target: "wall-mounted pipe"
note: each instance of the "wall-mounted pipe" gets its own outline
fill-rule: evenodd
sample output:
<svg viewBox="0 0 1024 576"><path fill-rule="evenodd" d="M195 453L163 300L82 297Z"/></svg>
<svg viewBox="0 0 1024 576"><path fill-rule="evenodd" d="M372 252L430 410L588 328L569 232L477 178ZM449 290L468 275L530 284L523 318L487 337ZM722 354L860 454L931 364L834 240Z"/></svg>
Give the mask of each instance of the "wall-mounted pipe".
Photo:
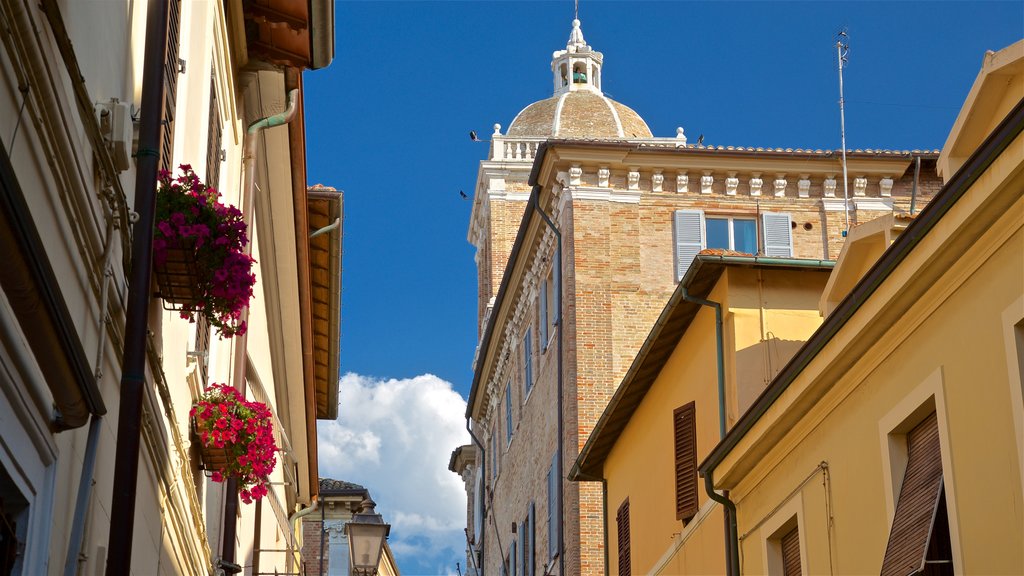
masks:
<svg viewBox="0 0 1024 576"><path fill-rule="evenodd" d="M725 509L726 559L727 576L740 576L738 542L736 518L736 505L725 495L718 494L714 489L713 476L709 473L704 475L706 493L713 500L723 505Z"/></svg>

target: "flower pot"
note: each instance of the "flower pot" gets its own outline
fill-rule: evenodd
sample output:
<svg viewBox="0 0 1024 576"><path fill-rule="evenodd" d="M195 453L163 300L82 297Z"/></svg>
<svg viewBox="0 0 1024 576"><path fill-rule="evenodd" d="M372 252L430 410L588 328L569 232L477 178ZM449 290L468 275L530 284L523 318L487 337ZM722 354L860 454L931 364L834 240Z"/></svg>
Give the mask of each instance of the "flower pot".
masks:
<svg viewBox="0 0 1024 576"><path fill-rule="evenodd" d="M192 426L192 443L197 447L201 457L200 468L207 471L222 471L227 468L229 459L227 448L218 448L211 446L205 446L201 440L194 420Z"/></svg>
<svg viewBox="0 0 1024 576"><path fill-rule="evenodd" d="M178 238L164 249L165 257L162 262L154 262L154 272L159 288L159 295L166 303L181 306L193 306L201 301L203 294L200 288L199 274L195 256L195 240L190 238Z"/></svg>

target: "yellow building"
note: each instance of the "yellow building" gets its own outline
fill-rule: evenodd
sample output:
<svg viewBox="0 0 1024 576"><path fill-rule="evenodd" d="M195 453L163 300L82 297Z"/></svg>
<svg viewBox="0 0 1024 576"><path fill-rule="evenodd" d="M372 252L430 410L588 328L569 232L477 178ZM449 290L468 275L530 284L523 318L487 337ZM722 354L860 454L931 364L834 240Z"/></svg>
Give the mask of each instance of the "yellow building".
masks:
<svg viewBox="0 0 1024 576"><path fill-rule="evenodd" d="M608 574L711 574L724 572L723 508L707 496L697 476L697 460L706 456L798 348L822 322L816 306L833 263L825 261L731 255L717 251L705 251L699 254L677 287L595 427L569 476L570 480L603 482Z"/></svg>
<svg viewBox="0 0 1024 576"><path fill-rule="evenodd" d="M209 575L216 571L295 572L299 542L291 527L296 513L313 505L318 491L316 418L336 418L340 287L340 229L341 197L336 190L306 187L302 71L324 67L333 59L333 3L327 0L211 1L192 0L83 2L0 0L0 131L6 135L0 146L0 333L0 572L27 575L112 573ZM132 241L153 232L132 227L142 209L138 199L153 195L155 187L138 173L155 155L164 170L190 163L199 177L244 212L257 281L246 313L249 330L243 338L219 339L207 323L183 320L160 295L157 282L132 281ZM209 382L226 383L272 408L279 465L268 479L270 493L253 505L241 504L229 485L206 478L191 431L189 409ZM140 425L129 433L119 430L122 390L141 390ZM118 454L118 438L138 440L136 481L115 472L131 459ZM128 301L140 302L146 334L128 337ZM142 105L143 76L162 83L155 105ZM141 353L141 373L121 374L127 347ZM159 145L138 146L147 127L158 127ZM126 519L123 531L110 534L114 516ZM147 57L148 49L167 52L164 59ZM114 476L126 479L121 491L114 489Z"/></svg>
<svg viewBox="0 0 1024 576"><path fill-rule="evenodd" d="M743 574L1024 574L1024 405L1022 390L1024 359L1024 47L1024 41L988 55L940 156L939 168L947 184L909 225L893 219L854 230L821 300L825 322L700 466L700 471L736 508L737 524L729 539L737 544L731 560Z"/></svg>

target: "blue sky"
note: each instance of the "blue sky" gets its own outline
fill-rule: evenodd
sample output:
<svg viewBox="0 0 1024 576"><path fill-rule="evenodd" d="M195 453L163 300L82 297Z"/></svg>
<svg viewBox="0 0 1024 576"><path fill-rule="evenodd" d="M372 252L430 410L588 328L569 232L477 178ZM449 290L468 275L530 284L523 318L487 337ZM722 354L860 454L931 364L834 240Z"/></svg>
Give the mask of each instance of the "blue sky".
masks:
<svg viewBox="0 0 1024 576"><path fill-rule="evenodd" d="M460 198L459 190L472 194L478 165L488 148L468 140L469 129L486 136L497 121L505 128L522 107L551 95L550 53L565 47L573 2L338 2L336 9L336 59L328 69L307 74L305 98L309 180L345 190L341 371L362 391L429 390L425 399L444 395L445 414L428 412L426 421L444 422L444 434L420 430L424 442L458 444L456 425L462 415L456 401L418 377L429 374L464 398L472 378L470 366L477 340L475 264L466 236L471 202ZM988 49L1003 48L1024 36L1024 4L1017 2L583 2L579 12L586 41L605 55L603 82L607 95L637 110L657 136L672 136L681 125L692 140L704 133L706 145L839 148L838 87L834 41L838 29L848 28L851 47L845 78L849 148L940 149ZM392 543L409 552L398 557L403 574L436 574L464 561L461 528L445 527L451 546L441 546L426 536L441 520L393 530ZM389 500L406 503L402 485L356 468L321 461L321 469L369 486L387 516ZM390 458L388 438L380 437L378 462ZM432 541L431 554L413 552L412 542ZM426 514L393 504L389 512L394 515ZM437 446L442 472L452 445ZM464 517L464 503L451 502L452 518ZM353 431L343 404L339 426ZM337 442L336 429L320 430ZM410 478L425 471L407 470ZM409 490L428 490L422 483Z"/></svg>

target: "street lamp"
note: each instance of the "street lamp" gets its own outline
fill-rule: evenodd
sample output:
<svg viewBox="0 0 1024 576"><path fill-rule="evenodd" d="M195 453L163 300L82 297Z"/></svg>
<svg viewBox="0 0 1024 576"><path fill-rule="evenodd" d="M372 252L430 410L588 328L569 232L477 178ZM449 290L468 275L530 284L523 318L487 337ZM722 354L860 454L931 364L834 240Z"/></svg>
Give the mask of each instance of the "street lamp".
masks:
<svg viewBox="0 0 1024 576"><path fill-rule="evenodd" d="M361 503L361 511L353 516L351 520L345 524L345 532L348 540L350 560L350 576L376 576L385 541L390 531L390 525L384 523L380 514L375 513L375 502L367 496Z"/></svg>

